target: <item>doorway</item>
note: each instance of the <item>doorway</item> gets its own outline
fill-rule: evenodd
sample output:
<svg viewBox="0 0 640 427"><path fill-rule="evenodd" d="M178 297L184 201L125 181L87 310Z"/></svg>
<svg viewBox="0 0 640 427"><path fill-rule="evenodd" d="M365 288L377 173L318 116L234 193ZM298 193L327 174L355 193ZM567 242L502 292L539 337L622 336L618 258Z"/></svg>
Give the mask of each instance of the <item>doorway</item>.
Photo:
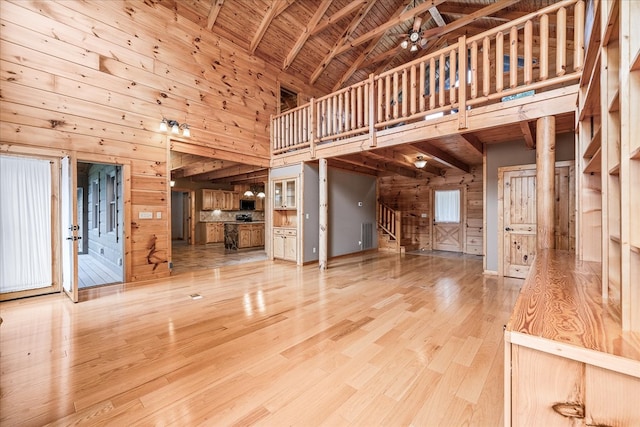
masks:
<svg viewBox="0 0 640 427"><path fill-rule="evenodd" d="M437 250L455 252L464 252L464 234L465 212L464 208L465 194L464 187L458 186L453 187L433 188L433 208L432 216L433 220L432 233L432 249Z"/></svg>
<svg viewBox="0 0 640 427"><path fill-rule="evenodd" d="M177 242L191 245L195 244L195 225L194 221L195 213L195 192L191 190L176 189L172 187L171 194L171 236L172 242Z"/></svg>
<svg viewBox="0 0 640 427"><path fill-rule="evenodd" d="M537 218L536 220L536 165L531 165L517 166L500 168L498 172L498 181L499 268L501 275L518 278L526 278L536 253ZM575 252L575 203L574 170L573 161L556 162L555 175L555 213L554 218L555 248Z"/></svg>
<svg viewBox="0 0 640 427"><path fill-rule="evenodd" d="M123 194L122 166L111 164L77 162L76 175L77 219L78 255L77 259L78 267L78 285L80 289L107 284L120 283L124 281L124 241L123 237L124 223Z"/></svg>

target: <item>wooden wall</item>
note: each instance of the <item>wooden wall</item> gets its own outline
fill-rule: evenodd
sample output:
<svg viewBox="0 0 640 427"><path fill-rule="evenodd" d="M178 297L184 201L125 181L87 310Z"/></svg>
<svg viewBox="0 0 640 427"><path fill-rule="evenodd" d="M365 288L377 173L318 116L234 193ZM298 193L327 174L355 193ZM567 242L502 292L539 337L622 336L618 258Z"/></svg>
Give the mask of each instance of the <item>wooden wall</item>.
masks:
<svg viewBox="0 0 640 427"><path fill-rule="evenodd" d="M466 215L464 253L482 255L483 198L482 165L472 168L471 174L455 170L450 170L443 176L419 179L400 176L386 177L379 178L379 200L395 209L402 211L402 241L403 245L431 251L432 191L435 188L457 185L461 185L466 191ZM423 212L427 214L427 218L422 217Z"/></svg>
<svg viewBox="0 0 640 427"><path fill-rule="evenodd" d="M130 194L124 195L131 202L130 234L131 252L124 256L130 267L128 280L144 280L169 274L168 263L149 264L148 255L153 240L160 260L169 246L168 136L157 130L162 117L190 124L192 137L184 140L219 158L233 160L240 155L245 163L269 166L269 117L276 112L278 72L263 61L237 50L232 43L220 38L151 1L64 1L1 0L0 5L0 115L0 151L11 152L69 154L80 160L131 165ZM153 212L153 219L137 219L142 211Z"/></svg>

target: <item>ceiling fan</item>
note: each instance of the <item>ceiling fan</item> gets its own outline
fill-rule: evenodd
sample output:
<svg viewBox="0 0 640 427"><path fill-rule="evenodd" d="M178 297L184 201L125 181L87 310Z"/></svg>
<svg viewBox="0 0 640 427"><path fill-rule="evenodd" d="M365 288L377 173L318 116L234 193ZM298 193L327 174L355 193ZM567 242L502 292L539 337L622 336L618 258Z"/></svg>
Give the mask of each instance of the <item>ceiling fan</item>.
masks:
<svg viewBox="0 0 640 427"><path fill-rule="evenodd" d="M420 29L422 22L422 18L417 15L414 19L413 27L406 36L406 38L399 45L404 49L410 48L408 49L412 52L416 52L420 48L425 48L427 44L427 38L422 37Z"/></svg>

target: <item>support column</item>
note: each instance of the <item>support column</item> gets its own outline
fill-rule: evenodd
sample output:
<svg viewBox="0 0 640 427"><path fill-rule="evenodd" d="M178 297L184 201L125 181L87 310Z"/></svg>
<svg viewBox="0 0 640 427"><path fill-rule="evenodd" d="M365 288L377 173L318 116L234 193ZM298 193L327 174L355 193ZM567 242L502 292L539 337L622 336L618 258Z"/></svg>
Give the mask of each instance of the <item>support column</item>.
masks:
<svg viewBox="0 0 640 427"><path fill-rule="evenodd" d="M555 137L555 116L547 116L537 120L536 145L536 167L537 171L536 180L536 205L537 227L537 250L555 248L554 224L555 216L555 146L556 142Z"/></svg>
<svg viewBox="0 0 640 427"><path fill-rule="evenodd" d="M319 161L319 266L321 270L327 270L328 250L328 163L326 158L321 158Z"/></svg>

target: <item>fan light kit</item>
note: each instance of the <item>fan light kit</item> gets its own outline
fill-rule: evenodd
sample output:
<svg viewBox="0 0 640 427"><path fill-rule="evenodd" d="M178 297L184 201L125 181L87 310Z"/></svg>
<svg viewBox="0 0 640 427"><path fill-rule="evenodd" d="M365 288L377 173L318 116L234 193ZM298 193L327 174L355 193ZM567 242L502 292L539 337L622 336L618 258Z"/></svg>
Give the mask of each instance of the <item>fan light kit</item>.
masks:
<svg viewBox="0 0 640 427"><path fill-rule="evenodd" d="M190 130L188 124L185 123L181 124L177 121L163 118L158 129L162 132L167 132L170 128L172 134L179 135L182 129L182 137L190 137Z"/></svg>

